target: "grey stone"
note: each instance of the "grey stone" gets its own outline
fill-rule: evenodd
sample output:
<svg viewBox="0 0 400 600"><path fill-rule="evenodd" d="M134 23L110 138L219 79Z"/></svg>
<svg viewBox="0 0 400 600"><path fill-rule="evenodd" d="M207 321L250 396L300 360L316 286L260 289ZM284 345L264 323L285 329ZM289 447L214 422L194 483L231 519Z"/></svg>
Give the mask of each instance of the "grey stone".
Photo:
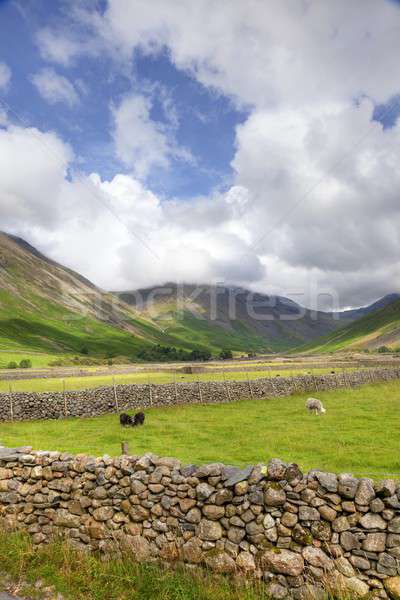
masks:
<svg viewBox="0 0 400 600"><path fill-rule="evenodd" d="M315 521L320 520L321 516L318 510L314 508L306 506L300 506L299 509L299 519L302 521Z"/></svg>
<svg viewBox="0 0 400 600"><path fill-rule="evenodd" d="M338 493L343 497L347 499L354 499L356 495L359 483L359 480L347 474L343 474L339 476Z"/></svg>
<svg viewBox="0 0 400 600"><path fill-rule="evenodd" d="M372 480L368 479L361 479L355 497L355 503L362 505L369 505L371 501L375 498L375 492Z"/></svg>
<svg viewBox="0 0 400 600"><path fill-rule="evenodd" d="M322 568L320 569L328 570L333 567L333 563L331 559L319 548L308 546L302 549L302 555L305 561L315 567Z"/></svg>
<svg viewBox="0 0 400 600"><path fill-rule="evenodd" d="M215 521L211 521L203 518L197 528L197 536L201 539L207 541L216 541L222 537L222 528L219 522Z"/></svg>
<svg viewBox="0 0 400 600"><path fill-rule="evenodd" d="M362 527L366 529L374 529L385 530L387 526L386 520L385 522L379 514L370 513L366 513L363 517L362 516L359 522Z"/></svg>
<svg viewBox="0 0 400 600"><path fill-rule="evenodd" d="M376 486L376 494L382 497L390 497L394 495L395 495L396 489L396 484L394 480L390 479L386 479L379 482Z"/></svg>
<svg viewBox="0 0 400 600"><path fill-rule="evenodd" d="M388 524L388 531L392 533L400 534L400 516L393 518Z"/></svg>
<svg viewBox="0 0 400 600"><path fill-rule="evenodd" d="M268 569L274 573L293 576L298 576L303 572L304 566L304 561L301 555L287 550L283 549L279 551L268 550L261 555L261 563L264 569Z"/></svg>
<svg viewBox="0 0 400 600"><path fill-rule="evenodd" d="M352 533L350 531L346 531L340 534L340 543L342 547L343 547L345 551L349 551L360 548L361 544L357 537Z"/></svg>
<svg viewBox="0 0 400 600"><path fill-rule="evenodd" d="M196 490L197 497L200 501L208 499L214 491L214 488L209 485L206 483L201 483L197 485Z"/></svg>
<svg viewBox="0 0 400 600"><path fill-rule="evenodd" d="M366 535L366 537L362 543L362 549L367 551L374 552L384 552L386 545L386 533L371 533Z"/></svg>
<svg viewBox="0 0 400 600"><path fill-rule="evenodd" d="M267 506L277 507L285 505L286 499L286 493L282 488L278 487L269 487L265 490L264 497L264 501Z"/></svg>
<svg viewBox="0 0 400 600"><path fill-rule="evenodd" d="M356 556L352 555L349 559L351 563L356 569L361 570L367 570L371 568L370 562L367 558L360 556Z"/></svg>
<svg viewBox="0 0 400 600"><path fill-rule="evenodd" d="M286 471L288 465L279 459L274 458L269 461L267 468L268 479L275 481L284 480Z"/></svg>
<svg viewBox="0 0 400 600"><path fill-rule="evenodd" d="M316 472L315 475L322 487L326 489L329 492L333 492L333 493L337 492L338 488L338 480L337 475L333 473L321 472Z"/></svg>
<svg viewBox="0 0 400 600"><path fill-rule="evenodd" d="M248 479L252 472L253 468L253 467L250 466L243 469L239 470L238 470L228 478L225 482L225 486L228 487L232 487L238 483L239 483Z"/></svg>

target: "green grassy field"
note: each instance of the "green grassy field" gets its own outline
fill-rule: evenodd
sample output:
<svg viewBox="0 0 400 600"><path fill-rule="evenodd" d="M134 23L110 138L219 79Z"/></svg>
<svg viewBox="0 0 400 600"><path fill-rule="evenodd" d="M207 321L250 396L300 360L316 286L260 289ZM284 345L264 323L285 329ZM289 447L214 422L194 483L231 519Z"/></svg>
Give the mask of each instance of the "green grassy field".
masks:
<svg viewBox="0 0 400 600"><path fill-rule="evenodd" d="M135 384L150 383L154 384L171 383L175 381L174 372L161 372L139 372L127 374L111 375L95 375L79 377L53 378L52 377L10 381L4 380L0 382L0 392L8 392L11 386L11 391L30 392L41 392L45 391L54 392L63 390L64 382L66 390L80 390L113 385L114 379L116 384ZM276 369L251 371L225 371L204 373L188 374L177 373L176 382L203 381L217 381L232 380L236 381L278 376L285 377L296 375L303 375L311 372L315 375L320 375L332 372L330 368L321 368L310 370L306 368L295 368L288 370L280 370Z"/></svg>
<svg viewBox="0 0 400 600"><path fill-rule="evenodd" d="M398 450L398 433L400 429L400 383L390 383L318 393L328 411L325 416L319 417L308 414L304 407L306 395L298 395L282 399L258 400L245 400L229 404L188 406L146 410L146 423L144 427L133 429L121 429L116 415L108 415L90 419L71 419L59 421L5 423L0 425L0 442L9 446L30 444L39 449L86 453L94 455L119 455L121 442L128 440L132 454L150 452L160 455L176 456L186 463L224 462L228 464L242 465L268 461L272 456L299 463L303 469L317 468L339 472L351 472L358 475L381 477L393 475L400 477L400 456Z"/></svg>
<svg viewBox="0 0 400 600"><path fill-rule="evenodd" d="M383 344L393 348L400 348L400 301L397 301L383 309L379 310L353 322L347 326L317 340L309 344L300 347L295 350L295 353L302 353L307 352L321 354L319 353L335 352L350 349L376 348Z"/></svg>

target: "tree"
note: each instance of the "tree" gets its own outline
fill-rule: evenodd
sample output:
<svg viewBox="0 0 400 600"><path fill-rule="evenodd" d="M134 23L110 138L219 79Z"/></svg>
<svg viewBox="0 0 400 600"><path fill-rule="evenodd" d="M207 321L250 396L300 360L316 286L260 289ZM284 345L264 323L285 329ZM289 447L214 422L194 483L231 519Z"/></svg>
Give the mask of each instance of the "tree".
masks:
<svg viewBox="0 0 400 600"><path fill-rule="evenodd" d="M9 361L7 368L10 369L14 369L18 368L18 366L16 362L15 361L11 361L10 363Z"/></svg>
<svg viewBox="0 0 400 600"><path fill-rule="evenodd" d="M219 355L219 358L223 360L225 360L232 359L233 357L232 351L228 349L222 349Z"/></svg>
<svg viewBox="0 0 400 600"><path fill-rule="evenodd" d="M377 351L379 352L377 353L386 353L390 352L390 348L386 346L380 346Z"/></svg>
<svg viewBox="0 0 400 600"><path fill-rule="evenodd" d="M190 356L190 360L195 361L207 361L211 359L211 353L209 350L197 349L196 349L191 352Z"/></svg>
<svg viewBox="0 0 400 600"><path fill-rule="evenodd" d="M89 353L89 351L87 347L85 346L84 345L81 349L81 354L83 354L88 355Z"/></svg>
<svg viewBox="0 0 400 600"><path fill-rule="evenodd" d="M27 368L31 368L32 366L31 360L29 359L24 359L20 361L19 367L24 369Z"/></svg>

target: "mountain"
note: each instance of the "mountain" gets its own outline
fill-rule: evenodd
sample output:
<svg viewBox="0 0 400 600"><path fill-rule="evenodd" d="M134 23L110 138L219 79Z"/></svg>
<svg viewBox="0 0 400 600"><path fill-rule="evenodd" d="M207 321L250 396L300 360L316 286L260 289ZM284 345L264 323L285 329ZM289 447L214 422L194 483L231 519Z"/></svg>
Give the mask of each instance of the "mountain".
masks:
<svg viewBox="0 0 400 600"><path fill-rule="evenodd" d="M185 343L189 340L214 348L226 347L233 350L244 351L251 350L269 352L284 351L337 329L342 323L331 314L322 312L315 313L286 298L251 292L245 289L224 286L176 284L170 283L159 287L116 293L119 299L132 306L143 315L158 323L162 329Z"/></svg>
<svg viewBox="0 0 400 600"><path fill-rule="evenodd" d="M388 296L374 304L378 305L383 302L383 308L373 311L330 334L303 347L299 347L297 351L312 353L331 352L347 350L369 349L373 350L382 346L386 346L392 349L396 349L400 347L400 299L394 300L394 302L388 303L382 301L389 297ZM394 294L389 296L395 298L398 294Z"/></svg>
<svg viewBox="0 0 400 600"><path fill-rule="evenodd" d="M95 357L117 356L136 359L142 351L157 344L189 350L196 349L210 349L214 354L225 348L239 352L274 352L290 350L328 335L327 340L336 339L337 329L356 317L360 310L368 311L368 307L335 315L322 312L313 312L286 298L250 292L245 289L226 286L168 284L155 288L115 293L105 292L77 273L48 258L21 238L0 232L0 366L4 366L14 353L16 357L22 353L35 357L34 366L43 366L56 359L71 361L75 355L83 361L86 354ZM377 302L387 304L389 296ZM384 310L388 310L393 305L389 303Z"/></svg>
<svg viewBox="0 0 400 600"><path fill-rule="evenodd" d="M84 353L103 357L110 354L132 357L142 348L156 342L171 343L171 339L161 331L157 325L140 316L137 312L114 296L101 290L79 274L49 259L23 240L0 231L0 363L3 355L12 352L35 352L58 356L71 356Z"/></svg>
<svg viewBox="0 0 400 600"><path fill-rule="evenodd" d="M348 320L355 320L360 318L387 306L391 304L400 299L400 293L392 293L386 295L373 303L369 305L359 308L347 310L340 313L340 318Z"/></svg>

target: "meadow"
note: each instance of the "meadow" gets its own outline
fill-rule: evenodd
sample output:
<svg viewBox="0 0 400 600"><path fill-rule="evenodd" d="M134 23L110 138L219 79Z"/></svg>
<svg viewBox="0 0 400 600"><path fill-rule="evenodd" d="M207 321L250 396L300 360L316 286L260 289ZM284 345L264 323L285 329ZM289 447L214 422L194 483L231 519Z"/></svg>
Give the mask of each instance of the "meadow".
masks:
<svg viewBox="0 0 400 600"><path fill-rule="evenodd" d="M356 475L376 478L394 476L400 478L400 456L398 452L398 433L400 429L400 384L396 381L317 394L327 409L326 415L319 417L307 413L305 409L306 395L295 395L290 397L260 400L244 400L229 404L209 405L190 405L146 410L146 423L142 428L124 429L120 427L117 415L113 414L94 418L14 423L1 423L0 428L0 442L6 446L31 445L36 449L46 449L95 455L119 455L121 441L128 441L131 454L150 452L164 456L176 456L185 463L203 464L210 462L221 462L240 466L265 462L274 456L297 463L304 469L316 468L338 472L351 472Z"/></svg>
<svg viewBox="0 0 400 600"><path fill-rule="evenodd" d="M279 376L286 377L309 374L320 375L327 374L334 370L330 367L324 367L312 369L305 367L294 367L290 369L283 369L271 368L263 370L251 370L251 365L249 370L226 371L222 368L207 372L190 374L164 370L148 372L138 372L104 375L75 376L62 378L49 376L37 378L16 380L0 380L0 392L49 392L60 392L64 390L79 390L110 386L114 384L158 384L179 382L202 381L219 381L230 380L237 381Z"/></svg>

